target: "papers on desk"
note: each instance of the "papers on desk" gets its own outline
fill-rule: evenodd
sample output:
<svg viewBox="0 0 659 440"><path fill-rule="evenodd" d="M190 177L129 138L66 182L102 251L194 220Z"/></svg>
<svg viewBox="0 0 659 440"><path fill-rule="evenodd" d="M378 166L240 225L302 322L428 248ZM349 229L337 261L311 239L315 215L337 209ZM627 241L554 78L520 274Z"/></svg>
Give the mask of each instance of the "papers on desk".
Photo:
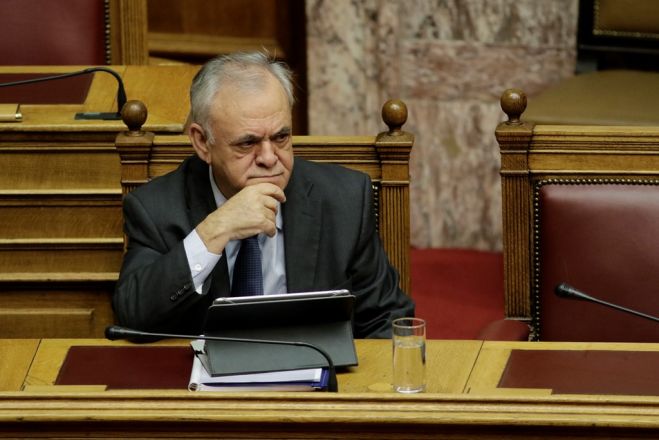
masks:
<svg viewBox="0 0 659 440"><path fill-rule="evenodd" d="M241 374L218 376L211 376L206 368L207 358L203 350L204 345L203 341L193 341L191 345L195 353L188 389L192 391L228 391L232 392L251 391L307 391L326 390L329 377L327 369L321 368L269 372L254 374Z"/></svg>

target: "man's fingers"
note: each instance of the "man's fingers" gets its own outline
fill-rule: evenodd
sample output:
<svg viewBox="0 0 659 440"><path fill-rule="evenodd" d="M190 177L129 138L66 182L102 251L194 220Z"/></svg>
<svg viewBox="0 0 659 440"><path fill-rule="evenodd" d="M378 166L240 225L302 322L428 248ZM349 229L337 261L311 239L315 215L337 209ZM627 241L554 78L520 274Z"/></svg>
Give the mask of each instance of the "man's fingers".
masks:
<svg viewBox="0 0 659 440"><path fill-rule="evenodd" d="M275 199L271 197L264 197L263 201L263 205L270 211L275 214L276 214L279 208L279 202Z"/></svg>
<svg viewBox="0 0 659 440"><path fill-rule="evenodd" d="M274 198L281 203L285 202L286 198L284 192L281 188L276 185L269 183L262 183L252 186L259 190L263 194Z"/></svg>
<svg viewBox="0 0 659 440"><path fill-rule="evenodd" d="M273 237L276 233L276 226L274 223L270 223L269 222L268 227L264 228L264 230L263 232L270 237Z"/></svg>

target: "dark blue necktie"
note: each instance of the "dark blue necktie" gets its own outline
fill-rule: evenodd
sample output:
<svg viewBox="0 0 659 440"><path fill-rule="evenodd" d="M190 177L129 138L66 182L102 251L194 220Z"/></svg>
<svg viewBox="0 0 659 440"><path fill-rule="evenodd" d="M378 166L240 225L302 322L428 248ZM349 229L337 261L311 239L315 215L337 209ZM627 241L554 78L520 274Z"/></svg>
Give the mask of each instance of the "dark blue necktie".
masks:
<svg viewBox="0 0 659 440"><path fill-rule="evenodd" d="M261 262L261 252L258 241L258 236L253 236L241 240L240 248L234 264L232 289L231 296L240 296L263 295L263 280Z"/></svg>

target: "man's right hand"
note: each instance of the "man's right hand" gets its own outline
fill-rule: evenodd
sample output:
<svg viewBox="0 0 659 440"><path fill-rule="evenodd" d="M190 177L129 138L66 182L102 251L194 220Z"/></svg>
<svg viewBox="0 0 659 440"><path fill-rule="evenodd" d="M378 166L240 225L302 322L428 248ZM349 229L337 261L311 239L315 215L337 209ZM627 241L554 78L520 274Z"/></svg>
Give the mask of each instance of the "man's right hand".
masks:
<svg viewBox="0 0 659 440"><path fill-rule="evenodd" d="M275 219L280 203L284 203L286 199L283 190L279 187L270 183L260 183L246 187L229 199L219 208L207 216L196 228L198 235L204 243L209 252L221 254L229 241L249 237L263 232L270 236L274 236L276 232Z"/></svg>

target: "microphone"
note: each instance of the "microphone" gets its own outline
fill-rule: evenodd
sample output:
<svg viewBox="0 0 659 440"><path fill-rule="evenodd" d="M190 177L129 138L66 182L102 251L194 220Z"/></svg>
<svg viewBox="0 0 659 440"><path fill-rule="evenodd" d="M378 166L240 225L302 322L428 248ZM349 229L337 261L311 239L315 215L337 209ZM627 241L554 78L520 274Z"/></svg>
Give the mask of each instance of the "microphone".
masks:
<svg viewBox="0 0 659 440"><path fill-rule="evenodd" d="M325 359L327 363L329 376L328 381L328 391L333 392L338 392L338 384L335 367L331 358L327 352L318 346L304 342L254 339L225 337L194 335L183 335L160 333L144 332L116 325L112 325L105 328L105 337L110 340L137 338L155 338L188 339L199 339L204 340L229 342L258 343L277 345L302 346L310 348L321 354Z"/></svg>
<svg viewBox="0 0 659 440"><path fill-rule="evenodd" d="M640 312L599 299L586 294L573 287L566 283L561 283L555 287L555 294L561 298L582 300L592 302L621 311L648 319L659 323L659 318L657 317Z"/></svg>
<svg viewBox="0 0 659 440"><path fill-rule="evenodd" d="M96 72L107 72L114 76L118 83L117 98L117 102L118 108L116 113L110 112L95 112L77 113L74 119L80 119L93 120L97 119L106 120L121 120L121 111L127 100L126 94L123 82L118 73L111 69L106 67L91 67L78 71L61 74L28 79L4 83L0 83L0 87L5 87L25 85L35 83L61 79L89 74Z"/></svg>

